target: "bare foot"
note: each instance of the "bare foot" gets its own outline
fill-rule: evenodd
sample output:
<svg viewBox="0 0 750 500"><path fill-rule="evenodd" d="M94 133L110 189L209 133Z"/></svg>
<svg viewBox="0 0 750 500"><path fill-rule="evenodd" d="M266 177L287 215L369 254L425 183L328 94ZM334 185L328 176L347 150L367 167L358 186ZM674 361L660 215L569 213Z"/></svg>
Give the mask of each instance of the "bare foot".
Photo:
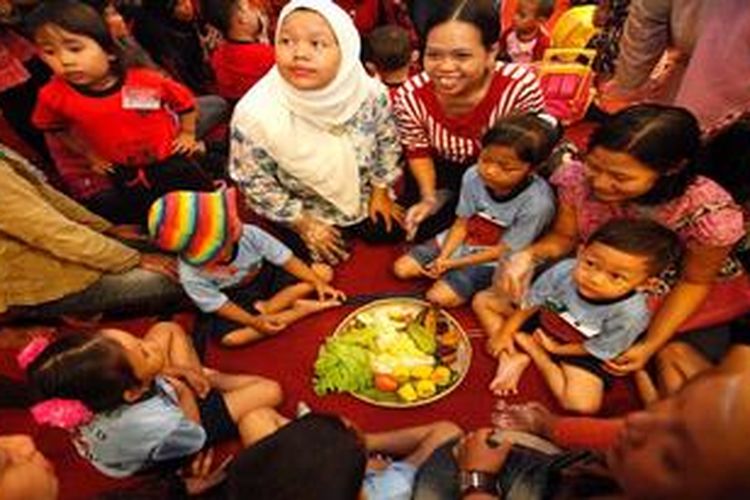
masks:
<svg viewBox="0 0 750 500"><path fill-rule="evenodd" d="M545 406L540 403L535 401L522 404L518 404L510 405L501 400L497 404L495 413L493 416L493 423L499 428L505 430L513 430L525 432L537 435L543 437L548 437L551 433L554 421L557 417L548 410Z"/></svg>
<svg viewBox="0 0 750 500"><path fill-rule="evenodd" d="M495 377L489 386L490 390L498 396L507 396L517 394L518 390L517 387L521 376L530 362L529 356L522 353L517 352L510 354L504 353L500 355L497 372Z"/></svg>
<svg viewBox="0 0 750 500"><path fill-rule="evenodd" d="M257 314L263 315L267 314L267 301L258 300L253 303L253 304L254 309L259 313Z"/></svg>
<svg viewBox="0 0 750 500"><path fill-rule="evenodd" d="M233 331L225 335L221 340L222 345L226 347L238 347L264 338L265 336L253 328L249 327L245 327Z"/></svg>
<svg viewBox="0 0 750 500"><path fill-rule="evenodd" d="M330 300L322 301L310 299L296 299L293 305L293 309L305 315L314 313L335 307L340 306L341 302L337 300Z"/></svg>

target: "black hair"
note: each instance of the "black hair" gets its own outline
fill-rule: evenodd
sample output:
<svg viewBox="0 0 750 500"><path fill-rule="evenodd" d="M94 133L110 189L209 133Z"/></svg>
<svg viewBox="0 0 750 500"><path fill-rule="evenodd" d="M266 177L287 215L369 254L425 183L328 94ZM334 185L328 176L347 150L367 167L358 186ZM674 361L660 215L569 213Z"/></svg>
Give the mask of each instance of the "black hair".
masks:
<svg viewBox="0 0 750 500"><path fill-rule="evenodd" d="M62 337L45 348L42 352L27 368L27 376L36 396L39 400L58 398L79 400L95 413L113 410L125 403L123 393L128 389L138 387L141 383L134 373L121 345L116 341L100 335L90 335L78 333Z"/></svg>
<svg viewBox="0 0 750 500"><path fill-rule="evenodd" d="M640 218L642 219L612 219L601 226L587 239L586 246L597 242L629 254L645 257L649 258L649 271L652 276L658 275L672 264L679 265L683 254L683 246L680 239L674 231L650 219Z"/></svg>
<svg viewBox="0 0 750 500"><path fill-rule="evenodd" d="M364 38L362 46L362 61L374 64L378 70L389 71L395 71L401 69L410 64L411 60L412 48L410 44L408 31L400 26L394 25L386 25L377 28L372 31Z"/></svg>
<svg viewBox="0 0 750 500"><path fill-rule="evenodd" d="M555 0L537 0L536 17L541 18L547 19L551 17L554 12L555 6Z"/></svg>
<svg viewBox="0 0 750 500"><path fill-rule="evenodd" d="M482 44L488 49L497 43L500 34L499 19L497 10L494 6L492 0L444 0L433 3L432 10L428 18L422 39L426 40L430 32L437 26L450 21L461 21L475 26L481 34Z"/></svg>
<svg viewBox="0 0 750 500"><path fill-rule="evenodd" d="M559 122L551 123L555 119L550 116L548 120L534 113L527 113L503 118L496 122L484 135L481 142L483 148L490 146L504 146L512 148L519 159L537 168L545 162L550 156L563 134L563 130Z"/></svg>
<svg viewBox="0 0 750 500"><path fill-rule="evenodd" d="M228 491L230 499L251 498L255 500L351 500L357 498L362 487L367 460L366 451L356 432L335 415L309 414L293 421L245 450L235 459L229 472Z"/></svg>
<svg viewBox="0 0 750 500"><path fill-rule="evenodd" d="M613 115L599 128L591 136L588 147L589 152L598 146L615 152L628 154L660 175L654 186L645 194L632 201L645 205L655 205L670 201L683 195L688 186L694 181L696 174L695 162L701 147L701 133L698 121L688 110L678 107L655 104L642 104L627 108Z"/></svg>
<svg viewBox="0 0 750 500"><path fill-rule="evenodd" d="M104 19L95 7L77 0L49 0L43 2L26 17L26 28L33 38L36 33L46 25L54 25L71 33L92 38L106 53L115 57L111 64L113 72L119 76L123 76L125 69L125 63L122 50L111 35Z"/></svg>
<svg viewBox="0 0 750 500"><path fill-rule="evenodd" d="M699 161L699 169L701 174L711 178L721 185L732 195L736 202L743 204L750 202L750 116L745 116L715 136L706 146Z"/></svg>
<svg viewBox="0 0 750 500"><path fill-rule="evenodd" d="M237 8L238 0L212 0L205 3L205 12L206 19L210 24L216 28L226 37L230 27L232 17Z"/></svg>

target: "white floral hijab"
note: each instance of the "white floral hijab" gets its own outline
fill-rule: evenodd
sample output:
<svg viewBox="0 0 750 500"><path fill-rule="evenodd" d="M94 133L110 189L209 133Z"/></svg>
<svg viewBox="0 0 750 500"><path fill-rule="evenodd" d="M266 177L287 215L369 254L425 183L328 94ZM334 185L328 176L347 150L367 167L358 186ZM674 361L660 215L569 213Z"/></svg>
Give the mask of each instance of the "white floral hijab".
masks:
<svg viewBox="0 0 750 500"><path fill-rule="evenodd" d="M326 19L332 29L341 52L341 62L336 76L325 88L310 91L297 89L284 80L275 67L241 99L236 108L232 121L232 128L237 127L255 143L268 152L282 170L298 179L349 217L358 215L360 208L360 191L359 172L354 144L343 126L359 110L366 100L378 93L378 83L368 76L359 60L360 48L359 35L349 15L331 0L293 0L281 10L276 35L277 41L283 21L294 11L302 8L314 11Z"/></svg>

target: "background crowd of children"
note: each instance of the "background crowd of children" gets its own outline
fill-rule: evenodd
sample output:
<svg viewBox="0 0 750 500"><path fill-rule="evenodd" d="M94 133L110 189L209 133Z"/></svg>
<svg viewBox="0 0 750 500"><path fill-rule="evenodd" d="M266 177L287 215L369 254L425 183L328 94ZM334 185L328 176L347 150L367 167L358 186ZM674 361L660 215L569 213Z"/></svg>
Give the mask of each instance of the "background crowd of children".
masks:
<svg viewBox="0 0 750 500"><path fill-rule="evenodd" d="M235 348L282 333L292 322L345 303L347 286L336 281L336 267L351 258L355 239L381 245L407 241L410 249L382 268L402 280L430 280L425 299L446 308L470 305L487 337L485 350L499 362L489 389L501 398L516 393L526 368L534 364L562 409L581 414L598 414L614 377L633 375L645 404L670 398L695 376L719 366L725 374L743 371L750 300L747 226L750 219L750 67L727 61L749 60L750 13L736 0L678 2L601 0L597 2L454 0L437 2L396 0L22 1L0 0L0 103L2 117L41 167L0 143L0 316L10 338L16 321L96 324L100 315L127 315L196 310L199 316L190 335L174 323L157 323L143 339L117 329L34 339L18 357L36 401L31 411L38 422L71 430L78 452L104 474L119 478L147 470L186 470L185 493L202 493L224 479L224 467L214 468L208 449L217 442L238 437L247 451L235 462L227 493L232 499L255 490L259 498L306 498L308 483L288 480L316 462L343 460L310 498L410 498L420 467L463 434L455 424L442 422L377 434L362 434L352 423L302 411L293 421L277 412L283 393L277 382L253 374L225 374L201 364L208 341ZM511 451L482 432L464 434L450 463L474 472L497 473ZM13 476L0 437L0 484L15 498L57 496L49 472L31 488L33 474ZM646 499L641 483L620 450L606 461L607 489ZM585 96L579 117L597 124L581 150L563 139L572 115L550 101L575 107L574 96ZM704 341L709 326L729 335L741 354L709 355ZM537 410L515 409L502 417L518 426L519 414L541 419ZM323 460L297 448L317 440ZM500 493L493 482L461 493ZM398 461L365 460L365 452L392 455ZM577 41L570 46L555 45L564 29ZM711 399L692 385L684 398ZM455 497L455 487L444 485L441 498ZM667 499L687 491L663 487ZM718 47L724 28L731 43Z"/></svg>

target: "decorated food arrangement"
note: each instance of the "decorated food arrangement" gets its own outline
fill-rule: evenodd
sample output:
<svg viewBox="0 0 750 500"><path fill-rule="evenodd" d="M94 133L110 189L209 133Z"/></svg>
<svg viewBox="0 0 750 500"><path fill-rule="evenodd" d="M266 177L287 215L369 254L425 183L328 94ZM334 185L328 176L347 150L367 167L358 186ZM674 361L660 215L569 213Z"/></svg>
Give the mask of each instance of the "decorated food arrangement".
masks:
<svg viewBox="0 0 750 500"><path fill-rule="evenodd" d="M348 315L320 348L314 367L314 390L319 395L336 392L347 392L358 398L373 404L390 407L411 407L430 403L446 395L459 385L468 370L471 357L470 343L459 323L445 311L415 299L400 298L372 302Z"/></svg>

